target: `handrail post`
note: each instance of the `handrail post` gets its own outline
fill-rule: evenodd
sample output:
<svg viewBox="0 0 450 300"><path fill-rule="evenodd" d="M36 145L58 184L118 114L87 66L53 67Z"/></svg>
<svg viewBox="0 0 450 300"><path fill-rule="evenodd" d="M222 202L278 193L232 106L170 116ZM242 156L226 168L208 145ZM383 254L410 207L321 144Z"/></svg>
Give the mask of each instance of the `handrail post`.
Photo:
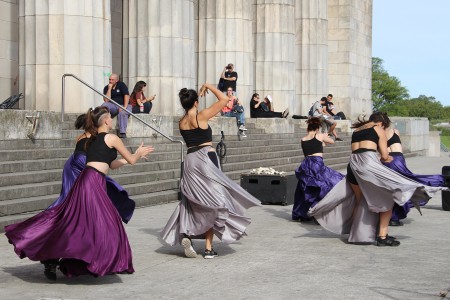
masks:
<svg viewBox="0 0 450 300"><path fill-rule="evenodd" d="M161 135L173 143L180 143L181 150L180 152L181 166L183 163L184 154L183 151L184 142L181 140L175 140L163 133L158 129L154 128L154 127L131 112L124 107L113 100L109 97L105 95L75 75L66 73L62 75L62 96L61 115L61 119L64 123L65 93L65 77L69 76L74 78L81 83L90 89L104 98L106 98L112 103L118 107L128 112L128 114L135 118ZM182 169L181 167L180 180L182 175Z"/></svg>

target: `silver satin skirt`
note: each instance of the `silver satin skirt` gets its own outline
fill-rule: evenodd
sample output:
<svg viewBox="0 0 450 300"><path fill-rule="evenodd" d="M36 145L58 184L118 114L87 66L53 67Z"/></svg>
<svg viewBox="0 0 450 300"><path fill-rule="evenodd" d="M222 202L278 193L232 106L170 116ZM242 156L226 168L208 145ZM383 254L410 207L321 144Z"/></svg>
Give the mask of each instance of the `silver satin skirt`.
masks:
<svg viewBox="0 0 450 300"><path fill-rule="evenodd" d="M434 193L443 189L439 187L430 187L411 180L381 164L376 152L368 151L360 153L351 153L350 166L358 183L363 195L361 201L358 206L350 185L345 178L341 181L315 206L309 210L309 215L315 217L322 227L337 234L349 234L348 242L357 243L367 243L375 241L378 222L379 218L378 213L390 210L394 204L403 205L410 199L420 212L420 201L428 201Z"/></svg>
<svg viewBox="0 0 450 300"><path fill-rule="evenodd" d="M186 236L201 238L205 232L212 228L214 233L223 243L228 244L240 239L245 233L246 228L251 222L250 218L245 216L246 210L251 207L261 205L260 201L251 195L239 185L227 177L211 160L208 155L210 147L205 147L195 152L187 154L184 163L183 175L180 184L183 197L160 234L163 240L170 245L174 245L180 242Z"/></svg>

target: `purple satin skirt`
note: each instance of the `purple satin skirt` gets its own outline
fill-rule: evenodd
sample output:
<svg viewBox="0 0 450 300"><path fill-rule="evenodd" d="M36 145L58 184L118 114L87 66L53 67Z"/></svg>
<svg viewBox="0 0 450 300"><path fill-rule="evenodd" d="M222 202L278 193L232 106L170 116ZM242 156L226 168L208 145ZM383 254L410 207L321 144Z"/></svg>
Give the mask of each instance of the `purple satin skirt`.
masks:
<svg viewBox="0 0 450 300"><path fill-rule="evenodd" d="M86 154L83 152L75 151L66 162L63 169L62 178L62 186L60 195L55 202L50 205L49 208L53 208L63 202L77 178L84 169L86 165ZM131 198L130 200L128 193L116 182L110 177L106 176L107 193L110 199L118 211L124 223L128 223L134 213L135 203Z"/></svg>
<svg viewBox="0 0 450 300"><path fill-rule="evenodd" d="M443 176L438 174L434 175L420 175L412 173L407 167L405 159L402 153L398 152L392 152L389 154L393 157L393 161L389 163L382 162L383 164L398 173L410 179L428 186L439 187L445 186L445 180ZM393 221L398 221L406 218L410 210L413 206L412 202L408 201L405 205L401 206L394 204L391 219ZM419 204L425 205L425 201Z"/></svg>
<svg viewBox="0 0 450 300"><path fill-rule="evenodd" d="M292 212L292 220L307 219L311 219L308 215L309 209L315 205L340 181L344 178L344 175L326 166L323 161L323 158L318 156L307 156L296 170L295 172L298 182L295 194L295 199Z"/></svg>
<svg viewBox="0 0 450 300"><path fill-rule="evenodd" d="M92 168L88 167L83 170L65 199L61 204L46 210L20 223L10 225L5 227L5 233L10 243L14 245L15 252L21 258L27 257L34 261L43 261L53 259L60 259L60 270L68 277L89 274L96 276L102 276L107 274L123 272L134 273L131 248L120 216L106 193L106 182L105 175Z"/></svg>

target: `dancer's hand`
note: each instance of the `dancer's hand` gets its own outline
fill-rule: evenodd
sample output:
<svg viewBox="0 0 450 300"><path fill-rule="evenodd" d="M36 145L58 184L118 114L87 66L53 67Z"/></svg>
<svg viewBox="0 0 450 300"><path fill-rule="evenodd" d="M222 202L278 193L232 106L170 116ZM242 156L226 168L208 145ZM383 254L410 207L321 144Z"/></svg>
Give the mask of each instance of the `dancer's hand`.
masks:
<svg viewBox="0 0 450 300"><path fill-rule="evenodd" d="M209 90L207 86L208 85L206 82L205 85L204 83L200 89L199 93L199 97L203 97L207 94L205 93L209 93Z"/></svg>
<svg viewBox="0 0 450 300"><path fill-rule="evenodd" d="M139 157L144 159L147 160L147 155L154 151L154 148L151 146L144 146L142 141L142 143L141 144L135 152L135 154L139 156Z"/></svg>
<svg viewBox="0 0 450 300"><path fill-rule="evenodd" d="M389 163L393 161L393 157L389 155L386 159L381 158L382 161L386 163Z"/></svg>

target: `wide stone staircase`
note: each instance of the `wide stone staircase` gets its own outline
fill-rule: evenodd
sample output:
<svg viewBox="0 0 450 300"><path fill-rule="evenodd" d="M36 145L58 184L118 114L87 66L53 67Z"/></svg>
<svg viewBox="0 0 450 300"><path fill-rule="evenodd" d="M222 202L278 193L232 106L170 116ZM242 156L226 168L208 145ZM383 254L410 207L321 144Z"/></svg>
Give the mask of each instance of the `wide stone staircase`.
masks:
<svg viewBox="0 0 450 300"><path fill-rule="evenodd" d="M0 232L6 225L26 219L49 206L59 195L61 187L61 174L65 162L74 150L75 139L82 131L74 130L73 125L76 115L67 115L63 124L63 139L39 140L34 142L27 140L0 141ZM133 166L127 165L108 174L127 190L138 207L161 204L178 200L181 154L180 144L168 142L162 136L146 138L128 138L124 140L130 151L134 151L141 141L154 146L155 150L149 157L148 161L141 161ZM240 175L258 167L269 167L292 174L303 158L299 140L305 133L304 125L296 124L295 133L266 133L264 129L256 128L254 123L248 118L247 123L247 138L238 139L237 135L226 135L225 140L227 151L223 164L224 173L235 181L239 181ZM348 134L340 133L344 141L325 147L324 158L326 164L337 170L346 168L350 153L350 138ZM177 129L173 131L174 138L181 138ZM213 138L216 143L220 140L220 135Z"/></svg>

